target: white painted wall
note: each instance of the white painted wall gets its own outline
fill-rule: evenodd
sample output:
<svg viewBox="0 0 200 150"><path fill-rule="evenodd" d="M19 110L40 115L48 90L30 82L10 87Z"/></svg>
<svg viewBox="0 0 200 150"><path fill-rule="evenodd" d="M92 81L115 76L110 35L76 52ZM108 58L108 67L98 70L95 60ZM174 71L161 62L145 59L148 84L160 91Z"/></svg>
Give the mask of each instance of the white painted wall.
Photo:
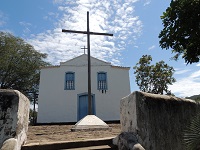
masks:
<svg viewBox="0 0 200 150"><path fill-rule="evenodd" d="M38 115L37 122L40 123L65 122L77 122L77 111L78 94L87 93L88 88L87 65L87 55L84 54L74 59L68 61L64 63L57 67L49 67L41 69L41 73L39 94ZM112 66L111 64L91 57L91 82L92 92L95 96L96 111L96 115L100 118L105 121L112 120L120 120L120 99L130 94L129 68L117 67ZM108 89L106 93L102 93L102 91L97 90L97 72L101 71L107 72L107 83ZM64 90L65 82L65 72L69 71L75 72L75 90Z"/></svg>

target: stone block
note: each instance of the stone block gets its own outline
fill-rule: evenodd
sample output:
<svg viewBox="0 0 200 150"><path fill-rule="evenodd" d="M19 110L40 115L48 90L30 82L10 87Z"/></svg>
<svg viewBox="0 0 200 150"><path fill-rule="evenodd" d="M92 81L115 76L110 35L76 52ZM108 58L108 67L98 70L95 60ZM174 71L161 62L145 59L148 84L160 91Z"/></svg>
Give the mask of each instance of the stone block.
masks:
<svg viewBox="0 0 200 150"><path fill-rule="evenodd" d="M29 115L30 103L27 97L23 95L23 94L16 90L12 90L0 89L0 147L2 147L2 149L6 150L8 145L15 147L15 150L19 150L21 149L21 145L26 142L27 136L28 127ZM9 148L9 150L13 150L11 149Z"/></svg>
<svg viewBox="0 0 200 150"><path fill-rule="evenodd" d="M2 147L1 150L20 150L18 149L17 140L14 138L10 138L4 142Z"/></svg>
<svg viewBox="0 0 200 150"><path fill-rule="evenodd" d="M191 120L200 110L200 104L192 100L179 98L171 96L162 95L146 93L144 92L140 92L136 91L121 100L120 113L120 120L122 128L122 132L133 132L138 136L138 141L145 149L150 150L164 150L169 149L184 150L185 148L183 142L183 133L186 128L189 124Z"/></svg>
<svg viewBox="0 0 200 150"><path fill-rule="evenodd" d="M113 144L118 146L118 149L123 150L146 150L138 143L138 139L136 134L132 132L122 132L121 134L116 137L113 141Z"/></svg>

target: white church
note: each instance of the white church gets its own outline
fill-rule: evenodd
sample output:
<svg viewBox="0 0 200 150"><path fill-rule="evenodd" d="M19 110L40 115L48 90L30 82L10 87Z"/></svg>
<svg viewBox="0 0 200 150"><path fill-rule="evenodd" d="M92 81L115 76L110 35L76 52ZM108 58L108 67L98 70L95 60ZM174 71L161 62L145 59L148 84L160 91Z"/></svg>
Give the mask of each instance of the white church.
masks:
<svg viewBox="0 0 200 150"><path fill-rule="evenodd" d="M50 66L41 68L40 79L39 93L38 108L38 112L37 123L55 123L76 122L86 116L88 111L88 68L88 58L87 54L84 54L65 62L61 62L59 66ZM105 121L113 121L120 120L120 100L124 97L130 94L130 90L129 71L130 67L115 66L110 63L91 57L91 82L92 104L92 111L94 115Z"/></svg>

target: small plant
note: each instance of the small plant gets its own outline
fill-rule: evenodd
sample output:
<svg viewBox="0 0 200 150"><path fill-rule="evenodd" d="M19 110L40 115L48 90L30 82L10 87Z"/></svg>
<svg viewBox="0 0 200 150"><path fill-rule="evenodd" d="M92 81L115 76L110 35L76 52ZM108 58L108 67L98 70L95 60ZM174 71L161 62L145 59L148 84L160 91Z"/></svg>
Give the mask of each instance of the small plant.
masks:
<svg viewBox="0 0 200 150"><path fill-rule="evenodd" d="M186 130L184 132L184 142L187 150L200 150L200 113L198 113L192 120L190 124Z"/></svg>
<svg viewBox="0 0 200 150"><path fill-rule="evenodd" d="M34 125L36 123L37 115L37 111L35 111L31 109L30 108L29 116L29 120L31 125Z"/></svg>

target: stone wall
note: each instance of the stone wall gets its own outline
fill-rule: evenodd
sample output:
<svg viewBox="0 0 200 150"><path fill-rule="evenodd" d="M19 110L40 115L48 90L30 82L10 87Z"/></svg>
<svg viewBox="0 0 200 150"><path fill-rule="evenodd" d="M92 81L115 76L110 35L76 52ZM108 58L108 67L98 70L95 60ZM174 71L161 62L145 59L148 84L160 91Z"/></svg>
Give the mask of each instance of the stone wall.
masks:
<svg viewBox="0 0 200 150"><path fill-rule="evenodd" d="M28 128L29 112L30 107L30 103L28 99L23 94L16 90L6 90L0 89L0 149L2 146L2 149L6 147L12 145L8 142L11 141L11 143L16 143L12 147L18 150L22 149L21 148L21 145L26 141ZM17 142L12 142L15 141Z"/></svg>
<svg viewBox="0 0 200 150"><path fill-rule="evenodd" d="M190 122L193 116L200 112L200 104L195 102L191 100L178 98L176 97L139 92L136 91L121 100L120 112L121 116L120 117L122 128L122 132L133 132L137 134L138 140L141 145L147 150L171 150L169 149L183 150L185 149L183 143L183 132L186 127Z"/></svg>

